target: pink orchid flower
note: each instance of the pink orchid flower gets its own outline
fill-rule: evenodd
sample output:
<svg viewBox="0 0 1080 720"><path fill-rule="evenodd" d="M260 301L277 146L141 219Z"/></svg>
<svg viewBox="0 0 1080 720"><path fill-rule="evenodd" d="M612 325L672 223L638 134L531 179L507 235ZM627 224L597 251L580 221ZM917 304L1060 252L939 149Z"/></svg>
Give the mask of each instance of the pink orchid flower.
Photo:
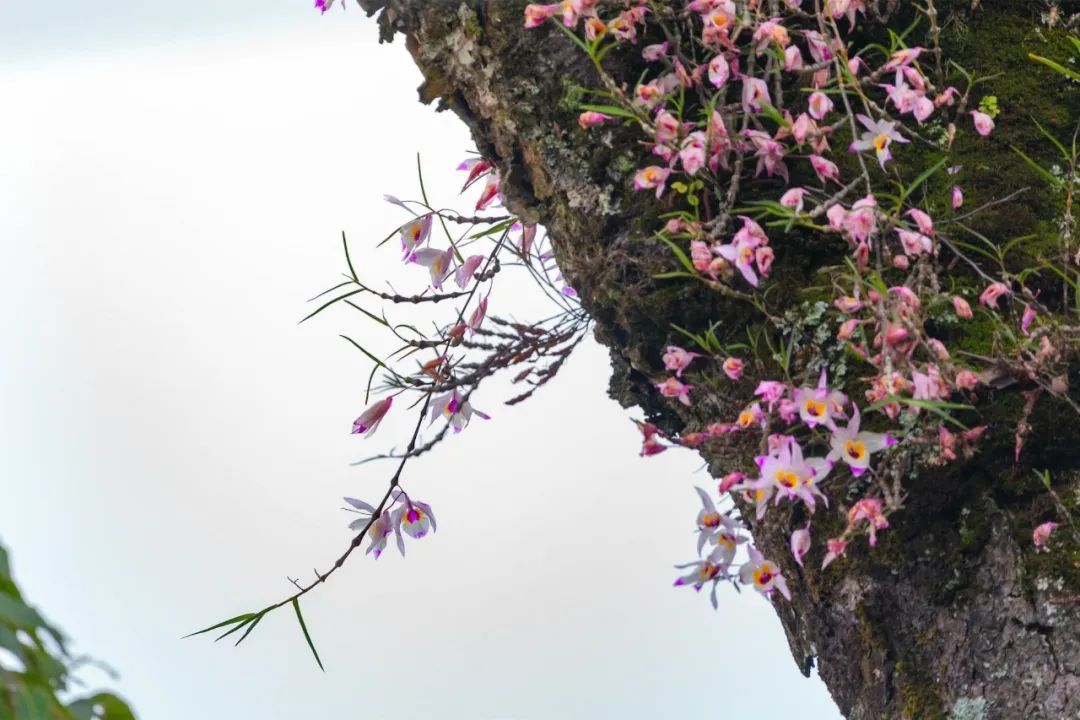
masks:
<svg viewBox="0 0 1080 720"><path fill-rule="evenodd" d="M661 197L665 188L666 180L670 173L670 169L657 166L649 166L640 170L635 174L634 185L635 189L642 190L655 188L657 199Z"/></svg>
<svg viewBox="0 0 1080 720"><path fill-rule="evenodd" d="M889 61L885 64L883 69L888 70L893 70L911 65L919 56L924 49L920 47L914 47L900 50L893 53Z"/></svg>
<svg viewBox="0 0 1080 720"><path fill-rule="evenodd" d="M691 405L689 394L693 388L693 386L685 384L675 377L669 377L665 382L654 385L663 397L676 398L683 404L687 406Z"/></svg>
<svg viewBox="0 0 1080 720"><path fill-rule="evenodd" d="M1028 304L1025 305L1021 320L1021 329L1024 335L1026 336L1030 334L1030 327L1036 318L1038 313Z"/></svg>
<svg viewBox="0 0 1080 720"><path fill-rule="evenodd" d="M475 210L480 211L484 210L494 202L500 198L500 180L497 172L492 172L482 192L475 205Z"/></svg>
<svg viewBox="0 0 1080 720"><path fill-rule="evenodd" d="M958 186L953 186L951 193L951 205L954 210L960 208L964 202L964 197L962 189Z"/></svg>
<svg viewBox="0 0 1080 720"><path fill-rule="evenodd" d="M881 501L873 498L865 498L856 502L848 511L848 528L854 527L858 522L867 521L869 534L869 543L872 547L876 545L876 531L887 528L889 524L882 510Z"/></svg>
<svg viewBox="0 0 1080 720"><path fill-rule="evenodd" d="M692 133L685 139L679 152L679 158L686 173L694 176L706 163L706 149L707 141L706 134L700 130Z"/></svg>
<svg viewBox="0 0 1080 720"><path fill-rule="evenodd" d="M934 227L932 218L925 212L916 208L912 208L905 213L905 215L911 217L915 222L920 232L925 235L930 236L934 235Z"/></svg>
<svg viewBox="0 0 1080 720"><path fill-rule="evenodd" d="M723 562L718 564L728 565L734 558L737 545L746 540L737 535L743 528L738 522L718 511L709 495L699 487L694 487L702 502L702 508L697 515L696 522L698 532L697 549L699 555L708 542L723 548L721 555Z"/></svg>
<svg viewBox="0 0 1080 720"><path fill-rule="evenodd" d="M611 116L600 112L592 111L585 111L580 114L578 118L578 124L583 129L588 129L611 119Z"/></svg>
<svg viewBox="0 0 1080 720"><path fill-rule="evenodd" d="M559 3L546 4L548 5L536 4L530 4L525 7L524 14L525 18L524 27L528 29L539 27L541 25L559 11Z"/></svg>
<svg viewBox="0 0 1080 720"><path fill-rule="evenodd" d="M853 152L861 152L874 149L880 166L884 170L886 162L893 158L888 148L892 142L906 143L910 142L896 130L897 123L893 121L873 120L866 116L861 114L856 117L867 130L858 140L852 143L849 149Z"/></svg>
<svg viewBox="0 0 1080 720"><path fill-rule="evenodd" d="M795 211L795 215L802 214L804 207L805 188L800 187L796 187L788 190L782 195L779 201L782 206L790 208Z"/></svg>
<svg viewBox="0 0 1080 720"><path fill-rule="evenodd" d="M994 282L986 287L980 296L979 302L985 306L995 309L998 307L997 303L1000 298L1011 294L1011 290L1008 285L1000 282Z"/></svg>
<svg viewBox="0 0 1080 720"><path fill-rule="evenodd" d="M823 560L822 571L832 562L846 553L847 541L842 538L832 538L827 541L827 552Z"/></svg>
<svg viewBox="0 0 1080 720"><path fill-rule="evenodd" d="M994 120L987 114L974 109L971 113L976 131L983 137L988 136L993 130L995 126Z"/></svg>
<svg viewBox="0 0 1080 720"><path fill-rule="evenodd" d="M774 498L774 505L785 499L797 499L803 501L812 513L816 507L815 496L826 499L818 488L817 483L825 478L833 467L833 463L824 458L804 458L801 445L792 437L784 435L776 454L756 457L756 461L761 469L761 478L745 485L749 489L769 489ZM758 518L764 514L764 507L758 506Z"/></svg>
<svg viewBox="0 0 1080 720"><path fill-rule="evenodd" d="M404 502L392 512L390 521L395 533L397 546L401 554L405 555L405 547L402 532L415 539L423 538L430 531L436 531L436 522L430 506L423 502L411 500L408 496L404 496Z"/></svg>
<svg viewBox="0 0 1080 720"><path fill-rule="evenodd" d="M718 485L718 492L722 494L726 493L745 480L745 476L743 473L735 472L727 474L723 477Z"/></svg>
<svg viewBox="0 0 1080 720"><path fill-rule="evenodd" d="M842 458L850 467L854 475L859 476L868 469L871 454L896 444L897 440L892 435L860 431L861 416L856 405L851 418L846 428L837 428L830 439L831 451L826 457L833 462Z"/></svg>
<svg viewBox="0 0 1080 720"><path fill-rule="evenodd" d="M412 253L411 262L427 267L430 273L432 287L437 290L441 290L443 282L450 273L453 267L454 252L452 247L442 251L431 248L425 248Z"/></svg>
<svg viewBox="0 0 1080 720"><path fill-rule="evenodd" d="M725 374L732 380L737 380L740 378L744 368L744 361L735 357L729 357L723 362L722 367Z"/></svg>
<svg viewBox="0 0 1080 720"><path fill-rule="evenodd" d="M969 320L973 319L973 313L970 304L962 298L958 296L953 296L951 300L954 310L960 319Z"/></svg>
<svg viewBox="0 0 1080 720"><path fill-rule="evenodd" d="M494 167L492 163L479 158L470 158L461 162L457 167L458 170L465 171L469 173L464 184L460 192L464 192L475 182L492 171Z"/></svg>
<svg viewBox="0 0 1080 720"><path fill-rule="evenodd" d="M704 273L708 270L713 259L713 255L708 245L702 241L691 241L690 245L692 265L699 271Z"/></svg>
<svg viewBox="0 0 1080 720"><path fill-rule="evenodd" d="M877 231L878 218L877 201L871 194L854 203L850 212L846 213L842 222L843 229L847 231L853 240L857 243L864 243Z"/></svg>
<svg viewBox="0 0 1080 720"><path fill-rule="evenodd" d="M365 554L373 554L377 560L385 549L388 537L393 531L393 525L390 512L384 510L378 518L369 526L368 535L370 542ZM357 530L361 530L363 526L367 526L367 520L357 520L350 524L350 528ZM358 523L362 523L362 526L356 527Z"/></svg>
<svg viewBox="0 0 1080 720"><path fill-rule="evenodd" d="M954 381L958 388L966 390L975 390L981 382L979 376L975 373L969 370L964 369L957 372Z"/></svg>
<svg viewBox="0 0 1080 720"><path fill-rule="evenodd" d="M661 443L658 436L659 429L653 423L638 423L640 431L642 432L643 438L642 448L639 454L642 458L658 454L666 450L667 446Z"/></svg>
<svg viewBox="0 0 1080 720"><path fill-rule="evenodd" d="M839 169L836 164L820 155L815 154L808 156L811 164L820 181L825 185L830 179L840 185Z"/></svg>
<svg viewBox="0 0 1080 720"><path fill-rule="evenodd" d="M661 60L667 53L671 44L666 41L662 43L649 45L643 48L642 55L643 59L649 62L655 62Z"/></svg>
<svg viewBox="0 0 1080 720"><path fill-rule="evenodd" d="M726 560L723 546L718 546L704 560L674 566L678 569L683 570L690 569L690 572L676 579L674 583L676 587L690 585L698 592L709 582L713 583L710 600L715 610L718 606L716 591L717 583L723 576L730 564L730 560Z"/></svg>
<svg viewBox="0 0 1080 720"><path fill-rule="evenodd" d="M820 91L816 91L808 98L809 114L816 120L822 120L834 107L833 101L824 93Z"/></svg>
<svg viewBox="0 0 1080 720"><path fill-rule="evenodd" d="M488 306L488 296L484 297L470 315L467 325L474 332L479 329L485 319Z"/></svg>
<svg viewBox="0 0 1080 720"><path fill-rule="evenodd" d="M803 559L809 551L811 547L810 522L805 527L793 531L790 538L790 549L795 560L802 568L803 564Z"/></svg>
<svg viewBox="0 0 1080 720"><path fill-rule="evenodd" d="M765 105L772 105L771 96L767 84L764 79L757 78L743 77L742 106L743 112L748 113L760 113Z"/></svg>
<svg viewBox="0 0 1080 720"><path fill-rule="evenodd" d="M414 250L425 242L429 237L432 224L433 214L428 213L414 219L402 226L400 233L400 237L405 260L410 259Z"/></svg>
<svg viewBox="0 0 1080 720"><path fill-rule="evenodd" d="M455 281L459 288L465 289L473 278L474 274L484 260L484 255L473 255L468 258L459 266L455 272Z"/></svg>
<svg viewBox="0 0 1080 720"><path fill-rule="evenodd" d="M474 414L484 419L491 419L488 415L472 407L468 400L462 401L456 389L431 399L430 407L431 407L430 423L433 423L440 414L447 419L455 433L461 432L469 423Z"/></svg>
<svg viewBox="0 0 1080 720"><path fill-rule="evenodd" d="M806 425L811 428L821 425L830 428L834 427L834 418L843 416L843 407L847 399L843 393L829 389L826 369L822 369L817 387L813 389L802 387L795 390L793 394L793 400L798 408L799 416Z"/></svg>
<svg viewBox="0 0 1080 720"><path fill-rule="evenodd" d="M728 82L731 73L729 64L726 58L723 54L718 54L708 63L708 73L709 81L717 88L721 88Z"/></svg>
<svg viewBox="0 0 1080 720"><path fill-rule="evenodd" d="M358 434L369 435L373 433L387 413L392 405L393 397L391 396L375 402L370 406L354 421L352 429L352 434Z"/></svg>
<svg viewBox="0 0 1080 720"><path fill-rule="evenodd" d="M682 373L690 364L694 358L701 357L700 354L688 351L678 346L668 346L662 358L666 369L670 371L675 371L677 377L681 378Z"/></svg>
<svg viewBox="0 0 1080 720"><path fill-rule="evenodd" d="M900 238L903 249L906 254L913 257L923 253L928 254L932 254L933 244L931 238L923 234L906 230L902 228L897 228L897 232Z"/></svg>
<svg viewBox="0 0 1080 720"><path fill-rule="evenodd" d="M755 548L749 547L750 560L741 566L739 572L739 580L744 584L752 584L758 592L768 597L777 589L785 599L790 600L791 594L779 569L774 563L765 559L763 555Z"/></svg>
<svg viewBox="0 0 1080 720"><path fill-rule="evenodd" d="M740 412L735 425L738 429L745 430L757 424L763 424L765 416L760 407L759 403L756 402Z"/></svg>
<svg viewBox="0 0 1080 720"><path fill-rule="evenodd" d="M784 52L784 67L786 72L797 72L802 70L805 66L805 62L800 49L796 45L792 44L787 47Z"/></svg>
<svg viewBox="0 0 1080 720"><path fill-rule="evenodd" d="M1046 544L1054 530L1060 526L1060 524L1052 521L1043 523L1036 527L1033 532L1033 543L1036 548L1040 550L1045 549Z"/></svg>
<svg viewBox="0 0 1080 720"><path fill-rule="evenodd" d="M787 390L787 384L777 381L767 380L760 382L754 392L754 396L760 396L764 402L768 404L770 411L781 398Z"/></svg>
<svg viewBox="0 0 1080 720"><path fill-rule="evenodd" d="M754 269L756 261L756 249L757 245L748 240L740 239L728 244L715 246L714 251L721 257L735 266L747 282L755 288L759 286L759 281Z"/></svg>
<svg viewBox="0 0 1080 720"><path fill-rule="evenodd" d="M672 114L665 109L661 109L657 114L654 121L656 142L660 144L669 144L676 140L679 134L681 127L678 119Z"/></svg>
<svg viewBox="0 0 1080 720"><path fill-rule="evenodd" d="M807 31L803 33L807 42L808 48L815 63L821 63L831 61L834 56L829 44L818 31Z"/></svg>

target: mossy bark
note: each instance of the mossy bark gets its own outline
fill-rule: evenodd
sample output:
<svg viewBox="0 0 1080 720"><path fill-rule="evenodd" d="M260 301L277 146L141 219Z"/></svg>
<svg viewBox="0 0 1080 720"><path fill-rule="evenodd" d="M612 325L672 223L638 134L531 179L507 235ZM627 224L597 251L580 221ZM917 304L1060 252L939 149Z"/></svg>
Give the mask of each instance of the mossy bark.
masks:
<svg viewBox="0 0 1080 720"><path fill-rule="evenodd" d="M1080 548L1066 532L1056 536L1050 553L1034 553L1030 539L1033 526L1055 516L1056 506L1031 469L1050 470L1059 497L1074 504L1080 472L1080 425L1072 411L1047 399L1037 405L1021 462L1014 461L1014 435L1023 407L1019 386L983 393L973 422L991 427L978 457L957 468L914 467L909 482L910 500L873 551L860 547L822 573L820 547L809 556L805 572L788 559L787 537L802 518L776 511L752 528L758 545L781 562L795 589L794 601L775 603L795 660L807 673L814 661L843 713L850 718L1080 718ZM420 98L455 111L470 127L480 152L499 165L509 206L527 220L544 223L554 240L560 265L596 321L597 337L612 350L611 394L626 405L636 404L671 433L735 415L752 384L699 395L692 410L659 398L651 384L662 377L661 348L677 339L672 323L699 331L716 321L723 340L743 341L748 326L765 324L763 318L697 283L652 278L671 267L671 252L648 238L659 208L647 193L634 193L628 179L643 157L635 130L613 126L582 132L575 123L582 90L600 84L587 58L555 28L522 29L523 0L358 0L368 13L377 13L384 40L400 32L426 79ZM1039 243L1055 243L1058 200L1011 148L1050 166L1055 150L1030 121L1032 116L1067 141L1080 115L1080 91L1027 58L1028 51L1064 59L1071 54L1063 31L1045 27L1043 3L1030 0L939 1L947 56L978 76L1000 75L980 88L997 97L1003 113L990 140L977 145L962 135L955 153L965 166L968 203L972 207L1028 186L1021 202L991 208L971 221L997 243L1033 233L1018 255L1040 253ZM812 297L816 271L837 252L822 240L774 237L778 273L805 290L780 299L796 314ZM753 449L730 448L706 457L715 473L730 472ZM615 75L635 78L640 58L632 51L607 57ZM984 350L993 340L969 331L955 339L975 351ZM920 172L914 147L904 172ZM818 515L814 527L825 532L831 517Z"/></svg>

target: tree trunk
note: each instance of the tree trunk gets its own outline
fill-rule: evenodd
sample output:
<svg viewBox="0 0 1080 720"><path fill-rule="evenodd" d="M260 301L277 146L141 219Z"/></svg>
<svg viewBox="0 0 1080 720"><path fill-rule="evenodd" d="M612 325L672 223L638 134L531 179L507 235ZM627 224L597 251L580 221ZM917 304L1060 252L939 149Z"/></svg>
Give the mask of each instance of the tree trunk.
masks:
<svg viewBox="0 0 1080 720"><path fill-rule="evenodd" d="M751 529L760 548L780 563L793 588L793 601L774 600L795 660L807 675L814 662L845 717L856 719L901 718L1080 718L1080 546L1064 532L1050 552L1035 553L1031 541L1032 527L1055 516L1055 502L1032 471L1049 469L1058 497L1074 507L1080 466L1077 414L1045 397L1036 404L1019 464L1014 459L1015 434L1024 412L1023 384L981 393L977 422L990 428L975 460L947 467L913 467L908 482L909 500L875 549L854 546L847 557L821 572L822 548L815 548L802 570L789 559L788 536L803 521L792 511L771 512ZM649 194L633 191L629 179L645 155L633 128L606 127L586 134L575 124L584 90L600 85L587 57L555 28L523 29L523 1L358 0L369 14L377 13L384 41L400 32L425 78L420 99L452 109L467 123L482 154L498 164L511 210L549 229L563 271L596 321L597 337L612 350L611 394L626 405L637 404L661 427L673 432L737 415L731 390L700 396L692 409L659 397L652 384L665 375L660 360L664 346L679 339L671 324L699 331L718 321L718 333L733 341L761 317L697 283L652 278L673 267L670 251L649 238L658 208ZM1027 57L1029 51L1063 61L1072 56L1064 30L1046 26L1044 3L1033 0L938 0L947 57L980 76L1001 75L982 86L1003 108L997 132L982 145L959 139L956 152L970 172L966 187L971 207L1030 186L1017 203L990 208L972 220L997 242L1035 232L1031 244L1054 233L1059 201L1010 146L1049 166L1056 152L1030 119L1067 141L1078 118L1078 88ZM778 278L797 286L809 283L824 258L816 245L797 237L775 239ZM616 78L636 79L640 45L605 60ZM718 477L752 454L728 449L703 453ZM815 530L843 524L843 507L814 516ZM902 27L903 12L891 19L884 10L878 20ZM794 313L806 308L793 293L788 306ZM741 396L748 397L754 388L748 379Z"/></svg>

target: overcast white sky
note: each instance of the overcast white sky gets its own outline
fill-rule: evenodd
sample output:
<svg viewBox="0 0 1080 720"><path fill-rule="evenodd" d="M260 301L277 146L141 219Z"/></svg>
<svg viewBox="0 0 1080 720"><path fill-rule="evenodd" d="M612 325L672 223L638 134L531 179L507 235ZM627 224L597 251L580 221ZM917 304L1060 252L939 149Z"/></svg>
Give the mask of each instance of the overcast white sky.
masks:
<svg viewBox="0 0 1080 720"><path fill-rule="evenodd" d="M724 717L833 719L839 716L820 681L799 676L775 616L755 593L722 592L719 613L691 591L672 589L673 564L693 559L694 484L709 484L694 455L673 453L642 461L629 415L606 397L607 359L591 342L548 389L523 407L504 408L494 390L482 391L475 403L493 414L406 472L408 488L435 506L441 530L410 548L409 557L357 558L307 602L306 615L328 671L318 672L290 615L271 616L239 649L179 636L222 617L259 607L289 591L285 577L327 566L349 541L341 495L377 496L386 468L348 463L394 440L393 422L368 441L347 434L360 408L368 365L336 335L369 331L358 318L338 312L297 327L308 297L332 283L342 268L338 238L342 228L354 239L362 274L397 267L371 248L402 217L381 195L414 193L414 152L423 153L432 194L450 204L459 180L452 168L471 145L462 125L415 102L418 75L401 45L377 47L375 26L354 9L320 18L304 0L163 3L0 3L0 328L0 531L26 592L84 649L108 661L123 674L118 686L146 720L328 717L486 719ZM493 311L521 300L492 295Z"/></svg>

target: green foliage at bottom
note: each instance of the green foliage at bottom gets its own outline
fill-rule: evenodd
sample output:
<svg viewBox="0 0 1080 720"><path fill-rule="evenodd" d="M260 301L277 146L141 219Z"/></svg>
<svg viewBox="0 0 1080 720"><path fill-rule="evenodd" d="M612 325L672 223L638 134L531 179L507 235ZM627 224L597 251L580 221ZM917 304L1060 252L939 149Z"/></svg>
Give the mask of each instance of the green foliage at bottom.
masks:
<svg viewBox="0 0 1080 720"><path fill-rule="evenodd" d="M54 626L48 623L39 612L25 601L12 576L8 552L0 545L0 720L134 720L135 715L124 701L111 693L97 693L83 697L72 687L79 684L73 673L77 667L86 663L86 658L73 656L68 649L67 638Z"/></svg>

